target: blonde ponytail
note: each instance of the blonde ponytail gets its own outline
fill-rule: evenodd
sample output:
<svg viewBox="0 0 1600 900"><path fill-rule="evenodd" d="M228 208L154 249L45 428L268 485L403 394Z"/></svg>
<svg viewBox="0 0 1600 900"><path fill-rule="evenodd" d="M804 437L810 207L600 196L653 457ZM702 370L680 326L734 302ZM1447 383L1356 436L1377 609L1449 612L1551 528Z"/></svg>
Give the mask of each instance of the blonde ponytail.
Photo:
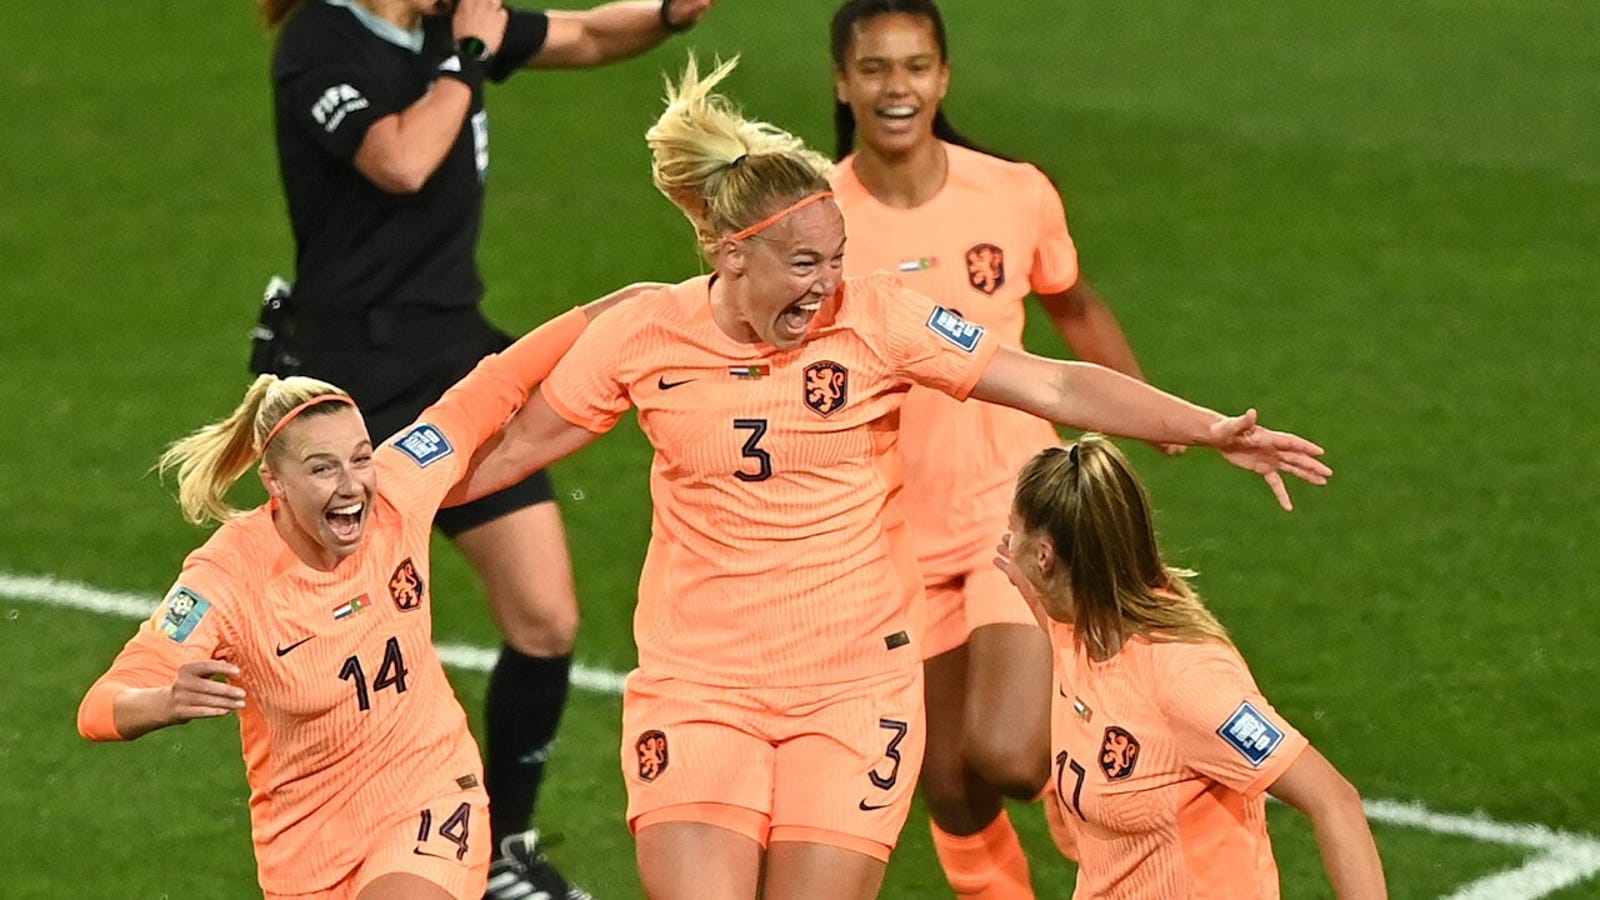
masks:
<svg viewBox="0 0 1600 900"><path fill-rule="evenodd" d="M1069 448L1049 447L1030 460L1019 473L1014 505L1028 535L1048 534L1055 548L1059 576L1046 592L1045 605L1053 614L1069 612L1075 636L1097 659L1113 656L1127 638L1139 633L1155 641L1214 642L1231 645L1227 632L1187 581L1195 573L1167 564L1160 553L1149 496L1124 454L1107 438L1090 432Z"/></svg>
<svg viewBox="0 0 1600 900"><path fill-rule="evenodd" d="M812 193L827 189L832 163L822 155L808 149L799 138L771 124L746 119L727 97L711 92L737 65L738 57L719 63L702 79L696 58L691 54L679 84L666 83L666 109L645 136L652 153L652 176L656 187L684 213L694 227L701 246L708 250L724 237L754 224L770 213Z"/></svg>
<svg viewBox="0 0 1600 900"><path fill-rule="evenodd" d="M226 493L247 470L260 461L269 434L289 412L309 400L330 394L349 399L344 391L328 383L301 376L282 378L269 374L259 376L247 390L241 402L227 418L201 428L168 446L155 467L162 475L175 468L179 503L185 519L195 524L225 521L239 513L227 503Z"/></svg>

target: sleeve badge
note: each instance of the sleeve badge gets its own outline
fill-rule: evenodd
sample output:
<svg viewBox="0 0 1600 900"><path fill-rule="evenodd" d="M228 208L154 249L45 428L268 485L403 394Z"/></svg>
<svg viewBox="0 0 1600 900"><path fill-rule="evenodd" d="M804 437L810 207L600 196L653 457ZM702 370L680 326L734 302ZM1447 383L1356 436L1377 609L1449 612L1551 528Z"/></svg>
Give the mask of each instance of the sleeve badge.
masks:
<svg viewBox="0 0 1600 900"><path fill-rule="evenodd" d="M165 613L161 617L157 626L160 631L176 642L182 643L190 636L212 606L209 602L188 588L179 584L165 600Z"/></svg>
<svg viewBox="0 0 1600 900"><path fill-rule="evenodd" d="M1248 701L1244 701L1218 730L1217 734L1244 757L1252 767L1258 767L1267 760L1284 739L1286 734Z"/></svg>

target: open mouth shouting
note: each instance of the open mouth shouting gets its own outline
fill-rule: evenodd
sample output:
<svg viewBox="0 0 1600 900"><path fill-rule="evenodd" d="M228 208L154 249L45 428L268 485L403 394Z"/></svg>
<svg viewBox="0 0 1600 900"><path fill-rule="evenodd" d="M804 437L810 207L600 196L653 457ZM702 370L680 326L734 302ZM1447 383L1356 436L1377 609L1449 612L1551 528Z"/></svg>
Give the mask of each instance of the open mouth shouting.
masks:
<svg viewBox="0 0 1600 900"><path fill-rule="evenodd" d="M824 301L820 298L812 297L791 304L780 313L776 322L776 332L785 344L793 344L802 341L809 331L812 322Z"/></svg>
<svg viewBox="0 0 1600 900"><path fill-rule="evenodd" d="M324 520L331 535L341 544L353 544L360 540L364 527L365 516L368 508L365 502L358 501L328 509L324 514Z"/></svg>

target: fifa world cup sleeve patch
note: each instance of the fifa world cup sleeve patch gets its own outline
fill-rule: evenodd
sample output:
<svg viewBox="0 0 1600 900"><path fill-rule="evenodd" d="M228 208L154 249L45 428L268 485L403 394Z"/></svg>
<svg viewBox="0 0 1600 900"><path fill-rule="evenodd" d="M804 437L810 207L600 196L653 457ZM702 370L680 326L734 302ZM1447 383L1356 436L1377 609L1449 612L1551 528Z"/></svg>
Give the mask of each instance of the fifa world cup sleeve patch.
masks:
<svg viewBox="0 0 1600 900"><path fill-rule="evenodd" d="M1285 736L1284 731L1275 725L1248 701L1243 701L1216 733L1244 757L1254 767L1259 768L1282 742Z"/></svg>
<svg viewBox="0 0 1600 900"><path fill-rule="evenodd" d="M452 454L453 448L449 441L434 425L420 424L415 426L394 441L395 446L423 468Z"/></svg>
<svg viewBox="0 0 1600 900"><path fill-rule="evenodd" d="M965 352L971 353L975 350L985 331L983 326L968 322L955 312L946 308L935 306L926 324L929 329Z"/></svg>
<svg viewBox="0 0 1600 900"><path fill-rule="evenodd" d="M158 625L160 631L176 642L182 643L186 640L211 608L210 603L196 593L179 584L165 601L166 610Z"/></svg>

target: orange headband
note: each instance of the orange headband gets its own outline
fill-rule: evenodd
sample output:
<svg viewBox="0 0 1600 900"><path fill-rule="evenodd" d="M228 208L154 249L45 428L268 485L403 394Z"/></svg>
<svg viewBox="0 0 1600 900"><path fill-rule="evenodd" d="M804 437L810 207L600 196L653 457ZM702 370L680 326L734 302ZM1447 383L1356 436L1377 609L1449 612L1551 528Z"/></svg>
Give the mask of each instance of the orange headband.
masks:
<svg viewBox="0 0 1600 900"><path fill-rule="evenodd" d="M742 240L752 236L764 230L788 215L817 201L833 197L833 191L821 191L807 196L784 208L755 224L730 235L730 240Z"/></svg>
<svg viewBox="0 0 1600 900"><path fill-rule="evenodd" d="M261 446L263 452L277 434L292 420L308 408L327 402L337 402L355 406L354 401L347 396L340 394L324 394L312 398L298 405L285 414L269 432Z"/></svg>

